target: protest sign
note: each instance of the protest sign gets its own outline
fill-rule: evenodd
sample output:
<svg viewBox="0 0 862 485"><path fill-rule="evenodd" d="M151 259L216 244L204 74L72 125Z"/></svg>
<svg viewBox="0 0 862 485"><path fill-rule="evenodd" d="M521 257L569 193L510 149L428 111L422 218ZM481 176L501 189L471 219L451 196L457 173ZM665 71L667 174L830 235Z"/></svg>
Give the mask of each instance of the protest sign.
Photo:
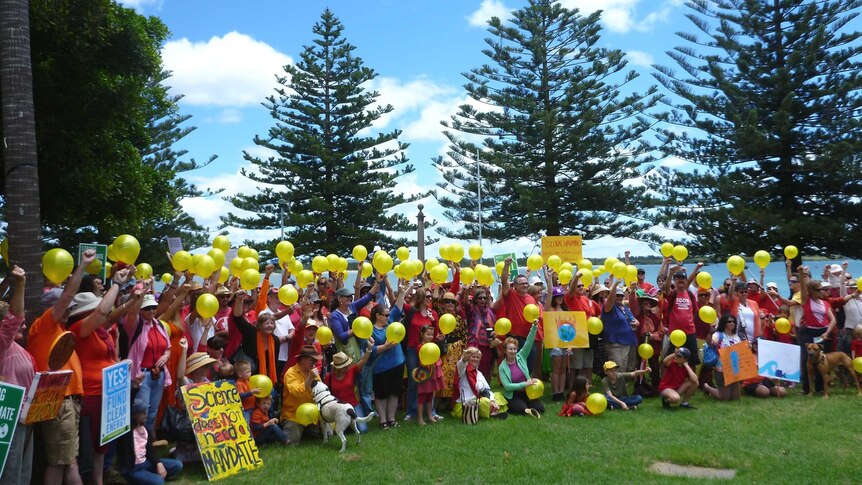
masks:
<svg viewBox="0 0 862 485"><path fill-rule="evenodd" d="M801 360L800 347L797 345L784 343L762 339L758 339L758 354L757 358L758 362L759 375L765 377L785 380L795 382L800 382L801 372Z"/></svg>
<svg viewBox="0 0 862 485"><path fill-rule="evenodd" d="M719 357L721 362L725 385L753 378L758 376L757 362L751 350L747 341L744 341L725 348L719 349Z"/></svg>
<svg viewBox="0 0 862 485"><path fill-rule="evenodd" d="M564 262L568 262L576 264L583 259L582 252L582 236L546 236L541 238L541 254L546 263L550 255L557 255Z"/></svg>
<svg viewBox="0 0 862 485"><path fill-rule="evenodd" d="M241 472L255 469L263 465L256 445L242 411L240 395L235 386L227 381L222 380L211 383L194 384L182 387L183 396L192 425L202 460L209 480L221 479Z"/></svg>
<svg viewBox="0 0 862 485"><path fill-rule="evenodd" d="M21 422L28 425L39 422L51 420L56 418L65 396L65 392L72 376L72 370L51 372L40 372L36 374L21 412Z"/></svg>
<svg viewBox="0 0 862 485"><path fill-rule="evenodd" d="M15 432L18 423L20 411L24 397L25 388L7 383L0 382L0 476L2 476Z"/></svg>
<svg viewBox="0 0 862 485"><path fill-rule="evenodd" d="M497 263L504 262L508 258L512 258L512 262L510 266L510 270L509 277L511 279L515 277L519 274L519 269L517 261L517 257L515 253L506 253L500 254L494 256L494 260L495 266Z"/></svg>
<svg viewBox="0 0 862 485"><path fill-rule="evenodd" d="M586 318L586 313L582 311L565 311L559 312L544 312L544 347L549 349L552 348L589 348L589 339Z"/></svg>
<svg viewBox="0 0 862 485"><path fill-rule="evenodd" d="M131 361L125 360L111 366L104 368L102 372L103 380L102 411L100 430L100 444L103 445L130 431L131 393L131 380L130 371Z"/></svg>
<svg viewBox="0 0 862 485"><path fill-rule="evenodd" d="M99 272L94 276L98 276L103 282L106 281L107 255L107 245L101 244L83 244L79 244L77 263L80 264L84 252L88 250L94 250L96 253L96 259L101 263Z"/></svg>
<svg viewBox="0 0 862 485"><path fill-rule="evenodd" d="M182 239L177 237L167 237L167 241L169 252L172 256L178 252L183 250Z"/></svg>

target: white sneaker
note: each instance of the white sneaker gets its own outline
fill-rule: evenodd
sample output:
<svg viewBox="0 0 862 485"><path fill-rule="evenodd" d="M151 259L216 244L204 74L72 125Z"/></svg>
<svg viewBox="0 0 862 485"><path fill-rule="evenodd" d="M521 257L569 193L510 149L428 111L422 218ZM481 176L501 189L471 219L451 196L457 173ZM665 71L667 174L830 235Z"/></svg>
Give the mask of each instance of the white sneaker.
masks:
<svg viewBox="0 0 862 485"><path fill-rule="evenodd" d="M410 414L408 414L404 416L403 421L412 421L414 418L414 416Z"/></svg>

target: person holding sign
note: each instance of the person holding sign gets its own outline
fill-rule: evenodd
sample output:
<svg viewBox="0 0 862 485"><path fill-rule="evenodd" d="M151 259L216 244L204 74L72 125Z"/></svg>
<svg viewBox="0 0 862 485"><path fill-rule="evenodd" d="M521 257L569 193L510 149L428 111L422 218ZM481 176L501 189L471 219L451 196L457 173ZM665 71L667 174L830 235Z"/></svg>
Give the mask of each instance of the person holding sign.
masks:
<svg viewBox="0 0 862 485"><path fill-rule="evenodd" d="M111 287L102 299L90 293L80 293L74 296L69 315L70 329L76 338L76 349L82 365L82 380L84 396L82 400L81 417L89 417L93 451L93 468L92 481L98 485L102 484L104 456L106 448L99 445L102 404L102 369L116 363L116 351L113 339L105 327L111 323L108 317L121 287L131 279L133 267L127 267L116 272L113 277Z"/></svg>
<svg viewBox="0 0 862 485"><path fill-rule="evenodd" d="M10 276L14 283L12 298L10 304L0 302L0 362L0 375L4 381L24 388L24 396L29 392L29 388L35 376L35 367L32 356L15 341L23 339L24 321L24 295L26 276L24 270L14 264L11 269ZM7 456L5 468L0 476L0 483L28 484L31 478L33 443L30 426L21 423L15 429Z"/></svg>
<svg viewBox="0 0 862 485"><path fill-rule="evenodd" d="M47 465L44 474L43 483L64 483L75 485L81 483L77 461L79 441L79 425L81 410L81 399L83 395L82 368L77 352L72 348L70 355L60 367L52 368L51 359L55 345L66 333L74 344L74 340L66 329L66 323L69 317L73 298L78 292L86 269L96 258L96 252L92 250L83 251L81 260L63 289L56 288L43 293L41 300L42 305L49 308L32 323L28 335L28 351L33 355L36 365L37 371L66 370L72 371L72 377L65 391L65 398L56 419L42 423L40 427L41 435L44 445Z"/></svg>
<svg viewBox="0 0 862 485"><path fill-rule="evenodd" d="M709 344L715 348L716 352L720 349L730 347L743 341L737 333L737 317L726 312L719 320L717 326L717 330L713 333L712 340ZM714 375L717 386L712 388L707 382L703 383L703 388L706 394L717 400L738 400L740 396L739 389L739 382L734 382L729 384L725 383L723 370L721 366L720 358L716 363Z"/></svg>

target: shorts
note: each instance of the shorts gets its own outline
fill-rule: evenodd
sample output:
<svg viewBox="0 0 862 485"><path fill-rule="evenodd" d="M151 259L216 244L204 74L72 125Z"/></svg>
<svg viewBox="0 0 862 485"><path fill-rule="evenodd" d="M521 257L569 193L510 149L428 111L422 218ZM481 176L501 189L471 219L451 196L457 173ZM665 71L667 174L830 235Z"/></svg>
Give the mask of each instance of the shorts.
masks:
<svg viewBox="0 0 862 485"><path fill-rule="evenodd" d="M76 464L79 446L79 428L81 412L81 403L78 398L66 397L62 402L56 419L41 423L41 431L46 453L46 461L48 466L60 466Z"/></svg>
<svg viewBox="0 0 862 485"><path fill-rule="evenodd" d="M391 369L378 373L373 374L373 388L375 399L385 399L391 396L400 396L402 391L404 370L404 364L395 366Z"/></svg>
<svg viewBox="0 0 862 485"><path fill-rule="evenodd" d="M102 396L86 396L82 398L81 413L81 417L89 417L89 425L92 449L94 453L104 454L107 450L107 446L100 446L101 419L102 411Z"/></svg>
<svg viewBox="0 0 862 485"><path fill-rule="evenodd" d="M567 349L561 348L552 348L550 349L549 350L549 356L552 357L565 357Z"/></svg>
<svg viewBox="0 0 862 485"><path fill-rule="evenodd" d="M757 387L761 386L761 385L769 389L775 388L776 386L770 379L764 379L760 382L753 383L743 386L744 392L748 395L752 397L756 395L756 391Z"/></svg>
<svg viewBox="0 0 862 485"><path fill-rule="evenodd" d="M587 348L576 348L572 350L572 354L570 355L569 368L578 370L580 369L593 368L594 354L593 349Z"/></svg>

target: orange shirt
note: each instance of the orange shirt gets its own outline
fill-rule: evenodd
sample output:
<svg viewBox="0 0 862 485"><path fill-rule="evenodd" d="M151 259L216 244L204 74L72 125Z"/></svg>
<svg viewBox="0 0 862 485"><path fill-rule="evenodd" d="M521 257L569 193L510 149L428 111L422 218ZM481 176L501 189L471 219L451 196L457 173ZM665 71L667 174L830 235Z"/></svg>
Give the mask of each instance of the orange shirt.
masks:
<svg viewBox="0 0 862 485"><path fill-rule="evenodd" d="M236 389L240 394L248 392L251 390L250 383L248 379L236 379ZM254 395L250 395L250 396L242 400L242 409L247 410L255 409L255 399L256 399Z"/></svg>
<svg viewBox="0 0 862 485"><path fill-rule="evenodd" d="M37 372L49 371L48 363L51 347L54 341L65 331L61 323L54 320L51 308L48 308L41 316L37 318L29 329L27 349L35 359ZM82 373L81 364L77 353L73 351L68 361L60 370L72 370L72 378L66 390L66 396L83 394Z"/></svg>
<svg viewBox="0 0 862 485"><path fill-rule="evenodd" d="M112 350L104 340L95 331L86 337L81 337L81 321L77 321L70 329L76 336L76 350L83 363L82 368L82 377L84 396L101 396L103 389L102 370L116 363Z"/></svg>

